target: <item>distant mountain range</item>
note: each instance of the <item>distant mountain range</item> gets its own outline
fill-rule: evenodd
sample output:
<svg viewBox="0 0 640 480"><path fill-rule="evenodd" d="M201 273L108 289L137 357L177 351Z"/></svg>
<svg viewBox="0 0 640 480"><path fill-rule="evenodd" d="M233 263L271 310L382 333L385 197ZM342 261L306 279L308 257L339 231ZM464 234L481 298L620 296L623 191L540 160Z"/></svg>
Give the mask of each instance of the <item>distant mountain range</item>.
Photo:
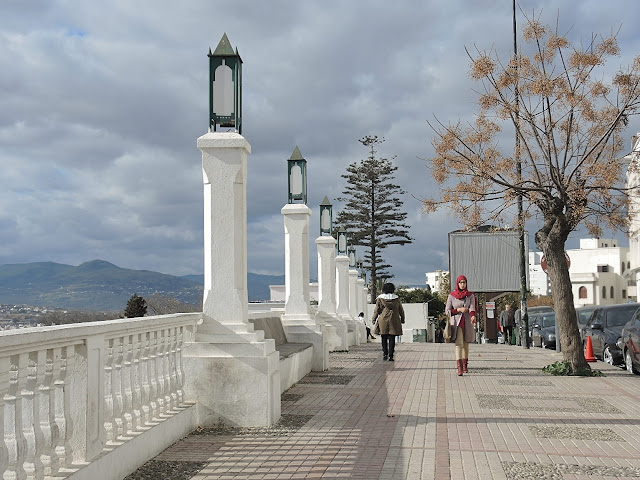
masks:
<svg viewBox="0 0 640 480"><path fill-rule="evenodd" d="M0 303L62 308L89 311L119 311L124 309L129 298L134 294L144 297L159 294L176 298L184 303L197 304L201 302L205 275L189 275L181 277L145 270L133 270L119 267L103 260L93 260L77 266L46 262L0 265ZM284 284L284 276L273 276L248 273L248 292L250 301L269 300L269 285Z"/></svg>

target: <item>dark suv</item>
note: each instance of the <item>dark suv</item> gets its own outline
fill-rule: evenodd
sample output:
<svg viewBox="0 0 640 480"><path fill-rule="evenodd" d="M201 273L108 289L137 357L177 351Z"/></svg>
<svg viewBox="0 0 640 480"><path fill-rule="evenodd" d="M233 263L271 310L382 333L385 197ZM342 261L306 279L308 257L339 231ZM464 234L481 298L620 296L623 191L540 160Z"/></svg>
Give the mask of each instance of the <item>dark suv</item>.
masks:
<svg viewBox="0 0 640 480"><path fill-rule="evenodd" d="M588 336L591 336L594 355L608 363L615 365L623 364L623 353L620 347L621 344L622 330L625 324L630 321L636 311L640 307L640 303L628 303L624 304L600 306L593 312L584 329L585 344Z"/></svg>

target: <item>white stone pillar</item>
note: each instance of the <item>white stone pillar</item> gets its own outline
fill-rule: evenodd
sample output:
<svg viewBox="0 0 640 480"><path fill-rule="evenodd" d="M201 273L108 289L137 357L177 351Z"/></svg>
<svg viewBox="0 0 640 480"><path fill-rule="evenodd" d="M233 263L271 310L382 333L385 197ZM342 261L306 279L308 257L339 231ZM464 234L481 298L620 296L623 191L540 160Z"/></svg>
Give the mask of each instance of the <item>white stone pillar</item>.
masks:
<svg viewBox="0 0 640 480"><path fill-rule="evenodd" d="M250 145L241 135L234 133L210 133L198 138L198 147L202 152L202 157L204 188L204 278L205 282L203 304L204 322L198 329L198 333L227 333L218 331L218 324L233 326L238 325L248 325L247 256L246 221L246 195L247 157L251 151ZM246 327L240 330L246 332Z"/></svg>
<svg viewBox="0 0 640 480"><path fill-rule="evenodd" d="M356 287L357 307L358 313L363 312L367 317L368 313L366 307L365 284L365 280L362 278L357 278L356 283ZM366 343L366 326L361 322L357 321L358 337L359 343Z"/></svg>
<svg viewBox="0 0 640 480"><path fill-rule="evenodd" d="M246 207L247 158L251 151L250 144L240 134L228 132L210 132L197 139L197 144L202 153L204 192L204 259L205 283L203 305L203 322L197 328L194 342L185 344L183 352L185 375L185 400L198 402L198 423L204 427L221 423L240 426L268 426L277 422L281 414L279 356L273 339L265 339L263 330L256 331L248 321Z"/></svg>
<svg viewBox="0 0 640 480"><path fill-rule="evenodd" d="M311 342L314 347L312 371L322 371L328 369L328 356L330 345L330 333L326 325L319 325L311 314L309 288L309 227L311 211L305 204L287 204L280 210L284 218L285 240L285 310L281 320L289 342Z"/></svg>
<svg viewBox="0 0 640 480"><path fill-rule="evenodd" d="M349 258L345 255L339 255L335 258L336 270L336 288L337 310L337 314L345 319L352 319L352 318L349 312Z"/></svg>
<svg viewBox="0 0 640 480"><path fill-rule="evenodd" d="M327 323L335 328L335 333L338 338L331 351L348 351L348 328L345 320L340 318L337 314L336 299L336 271L335 256L336 240L330 236L321 236L316 239L318 258L318 269L319 301L315 320L319 323Z"/></svg>
<svg viewBox="0 0 640 480"><path fill-rule="evenodd" d="M353 269L348 270L349 280L349 313L351 317L355 319L358 315L358 302L357 287L356 283L358 274L357 270Z"/></svg>

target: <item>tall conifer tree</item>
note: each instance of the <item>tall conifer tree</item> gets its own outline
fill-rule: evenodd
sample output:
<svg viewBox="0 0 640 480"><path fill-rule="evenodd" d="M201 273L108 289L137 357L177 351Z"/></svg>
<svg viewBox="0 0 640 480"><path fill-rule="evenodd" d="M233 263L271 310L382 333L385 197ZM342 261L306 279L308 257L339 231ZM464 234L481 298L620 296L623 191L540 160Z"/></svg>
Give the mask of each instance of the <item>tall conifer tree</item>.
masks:
<svg viewBox="0 0 640 480"><path fill-rule="evenodd" d="M337 215L337 225L345 228L349 236L349 244L365 247L364 269L370 272L369 280L372 301L377 295L377 280L391 278L388 269L392 266L386 264L382 256L382 251L390 245L403 245L413 242L408 233L409 227L404 222L408 214L401 211L403 203L399 196L405 193L400 187L392 183L396 168L388 158L378 158L376 148L385 140L376 136L365 136L359 140L369 151L368 157L358 162L353 162L347 169L347 173L341 176L347 180L347 185L338 201L346 202L343 210Z"/></svg>

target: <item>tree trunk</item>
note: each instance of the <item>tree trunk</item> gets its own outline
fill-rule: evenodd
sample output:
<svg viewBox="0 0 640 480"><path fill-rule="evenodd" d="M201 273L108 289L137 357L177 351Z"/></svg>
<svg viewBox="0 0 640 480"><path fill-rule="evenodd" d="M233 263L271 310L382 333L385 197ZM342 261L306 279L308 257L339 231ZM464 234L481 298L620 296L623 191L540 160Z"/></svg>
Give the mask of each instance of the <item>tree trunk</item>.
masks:
<svg viewBox="0 0 640 480"><path fill-rule="evenodd" d="M559 328L560 339L564 361L569 363L573 372L583 369L590 369L590 365L586 362L580 337L573 298L572 286L569 274L569 269L565 253L565 243L569 233L569 228L563 228L563 218L553 218L549 220L545 220L545 224L541 230L536 233L536 243L543 253L548 267L547 271L550 279L556 317Z"/></svg>

